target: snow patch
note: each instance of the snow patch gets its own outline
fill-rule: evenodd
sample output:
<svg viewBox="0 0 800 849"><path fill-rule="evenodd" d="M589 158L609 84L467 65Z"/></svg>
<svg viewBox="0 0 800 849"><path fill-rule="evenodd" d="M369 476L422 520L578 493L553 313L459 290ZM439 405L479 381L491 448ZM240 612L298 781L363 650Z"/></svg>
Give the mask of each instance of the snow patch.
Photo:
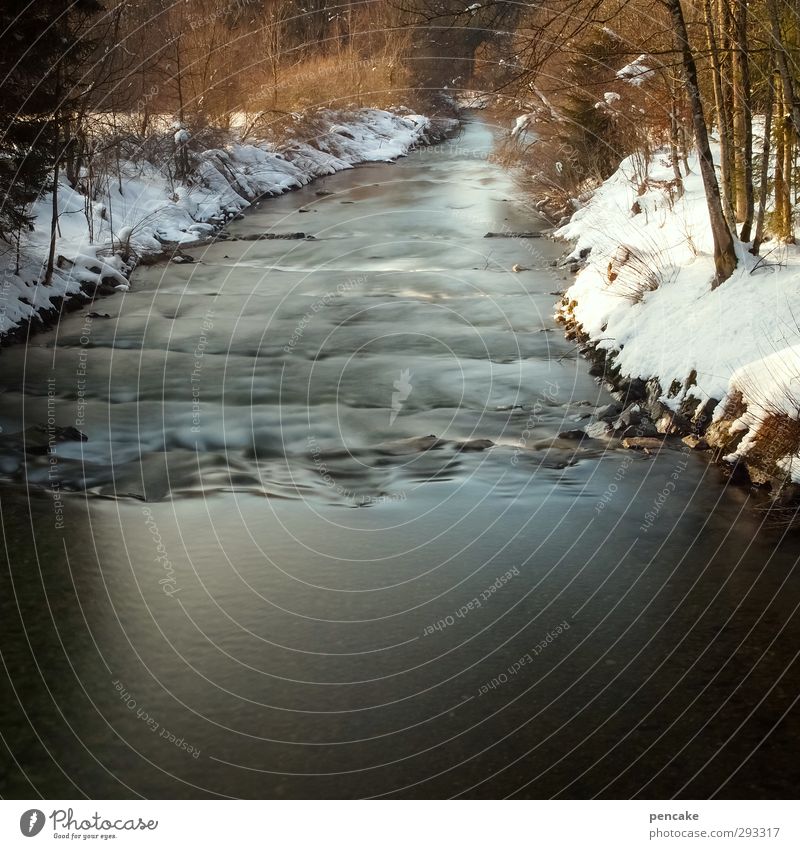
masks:
<svg viewBox="0 0 800 849"><path fill-rule="evenodd" d="M654 72L645 62L647 58L647 54L641 54L634 60L616 72L616 77L629 83L636 86L640 86L646 81L653 76Z"/></svg>
<svg viewBox="0 0 800 849"><path fill-rule="evenodd" d="M673 408L686 398L726 400L740 392L748 409L732 428L747 432L732 459L746 455L766 415L774 413L800 419L800 247L764 243L762 259L754 257L738 242L739 266L729 279L712 291L711 284L714 274L713 249L704 190L696 158L689 157L690 174L684 177L685 193L677 198L669 153L657 151L645 174L637 157L626 159L556 235L576 242L570 258L589 257L564 297L567 303L576 302L572 315L598 347L613 353L614 363L627 378L657 379L665 392L676 380L684 389L678 398L661 400ZM625 264L620 264L620 245L624 256L636 256L641 267L649 270L658 287L633 300L623 285ZM793 475L800 466L800 459L786 460ZM718 419L725 404L719 404L715 414Z"/></svg>

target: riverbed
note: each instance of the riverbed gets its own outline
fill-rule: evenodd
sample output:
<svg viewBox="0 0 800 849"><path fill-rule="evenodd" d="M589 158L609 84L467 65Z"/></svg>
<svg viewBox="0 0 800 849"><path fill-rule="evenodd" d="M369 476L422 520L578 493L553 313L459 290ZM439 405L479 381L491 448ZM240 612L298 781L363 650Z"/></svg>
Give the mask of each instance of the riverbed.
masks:
<svg viewBox="0 0 800 849"><path fill-rule="evenodd" d="M6 797L620 797L781 797L795 791L800 777L792 745L800 732L796 544L702 458L679 444L654 453L625 451L614 443L558 436L584 427L596 409L613 401L553 321L554 304L569 275L556 264L564 248L536 235L545 230L517 179L491 160L497 130L473 116L458 137L390 164L366 165L259 204L229 228L231 238L194 251L193 262L137 270L130 291L65 316L56 328L2 352L0 503L5 551L0 637L7 676L0 708ZM18 435L39 427L41 437L31 451L11 450ZM266 233L308 238L258 239Z"/></svg>

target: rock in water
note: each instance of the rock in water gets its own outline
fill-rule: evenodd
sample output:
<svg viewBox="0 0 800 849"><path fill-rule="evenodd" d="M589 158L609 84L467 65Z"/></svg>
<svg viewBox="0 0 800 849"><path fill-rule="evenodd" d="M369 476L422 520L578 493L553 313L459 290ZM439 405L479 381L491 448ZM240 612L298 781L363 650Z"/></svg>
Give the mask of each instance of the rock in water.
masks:
<svg viewBox="0 0 800 849"><path fill-rule="evenodd" d="M580 441L588 437L586 431L579 429L569 430L558 433L558 438L563 440Z"/></svg>
<svg viewBox="0 0 800 849"><path fill-rule="evenodd" d="M663 439L651 437L627 437L622 440L622 446L629 449L642 450L647 452L660 450L665 444Z"/></svg>
<svg viewBox="0 0 800 849"><path fill-rule="evenodd" d="M479 438L455 444L456 445L456 450L463 451L482 451L494 446L494 442L492 440L483 438Z"/></svg>

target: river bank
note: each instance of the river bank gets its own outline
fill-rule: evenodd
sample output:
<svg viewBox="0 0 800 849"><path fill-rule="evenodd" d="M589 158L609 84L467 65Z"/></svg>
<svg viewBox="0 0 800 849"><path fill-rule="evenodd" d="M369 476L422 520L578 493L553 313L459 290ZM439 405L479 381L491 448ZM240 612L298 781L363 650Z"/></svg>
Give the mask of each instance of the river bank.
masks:
<svg viewBox="0 0 800 849"><path fill-rule="evenodd" d="M19 253L9 247L0 262L4 262L0 287L0 346L27 339L30 334L52 326L62 314L85 306L99 296L128 291L130 275L137 265L162 261L191 262L188 252L223 236L225 225L255 203L307 185L314 180L368 162L392 161L417 146L439 142L458 125L455 119L426 117L404 109L390 111L367 108L355 111L320 110L312 116L298 117L297 134L289 133L281 145L250 139L191 153L189 179L177 182L167 163L120 161L114 184L102 198L91 200L62 183L59 187L58 239L56 243L56 265L50 286L44 284L52 216L52 193L45 194L34 206L35 229L24 237Z"/></svg>
<svg viewBox="0 0 800 849"><path fill-rule="evenodd" d="M766 242L760 258L748 253L748 245L738 243L739 269L722 285L712 291L713 263L704 192L695 161L690 158L682 196L678 191L667 155L657 153L644 174L640 162L629 158L554 235L575 244L566 260L578 273L558 305L557 316L567 335L593 363L592 373L612 386L625 408L593 423L593 435L647 439L680 438L694 450L709 451L735 481L766 489L791 516L798 501L800 473L800 329L794 317L800 313L800 251L794 246Z"/></svg>

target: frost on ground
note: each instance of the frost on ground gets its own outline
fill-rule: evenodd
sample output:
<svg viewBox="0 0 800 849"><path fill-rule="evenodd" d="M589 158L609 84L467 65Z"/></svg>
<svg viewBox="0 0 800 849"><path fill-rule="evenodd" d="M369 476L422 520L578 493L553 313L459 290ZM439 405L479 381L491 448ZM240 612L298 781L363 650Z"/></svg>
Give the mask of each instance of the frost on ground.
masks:
<svg viewBox="0 0 800 849"><path fill-rule="evenodd" d="M89 300L100 283L126 290L132 263L122 258L161 254L166 246L187 245L209 236L217 227L246 208L257 196L276 195L306 184L317 177L345 170L360 162L392 160L407 153L414 146L425 141L432 124L428 118L401 111L366 109L345 113L322 111L314 115L314 137L287 138L279 149L265 142L237 143L191 155L191 179L183 184L170 177L170 170L145 161L120 163L119 175L101 199L91 200L70 188L64 181L59 184L57 262L51 285L42 284L49 248L52 196L49 192L34 205L35 229L23 238L18 259L15 246L6 246L0 257L0 336L52 309L55 299L78 295ZM188 141L176 133L176 145Z"/></svg>
<svg viewBox="0 0 800 849"><path fill-rule="evenodd" d="M696 161L688 160L692 172L684 179L685 194L678 198L669 154L661 153L646 168L639 158L629 157L556 235L577 242L570 259L589 258L565 296L566 308L594 343L609 353L625 378L657 379L667 394L662 401L676 411L686 399L719 400L714 417L718 419L736 410L730 432L736 434L735 446L726 459L751 458L760 437L774 441L771 428L777 420L789 423L800 421L800 249L765 241L760 259L749 254L747 245L738 244L739 267L731 278L712 291L711 284L714 271L711 236L705 197ZM781 456L770 457L770 464L800 480L800 428L783 428L782 433L797 432L796 442L785 438ZM667 390L680 384L677 394Z"/></svg>

